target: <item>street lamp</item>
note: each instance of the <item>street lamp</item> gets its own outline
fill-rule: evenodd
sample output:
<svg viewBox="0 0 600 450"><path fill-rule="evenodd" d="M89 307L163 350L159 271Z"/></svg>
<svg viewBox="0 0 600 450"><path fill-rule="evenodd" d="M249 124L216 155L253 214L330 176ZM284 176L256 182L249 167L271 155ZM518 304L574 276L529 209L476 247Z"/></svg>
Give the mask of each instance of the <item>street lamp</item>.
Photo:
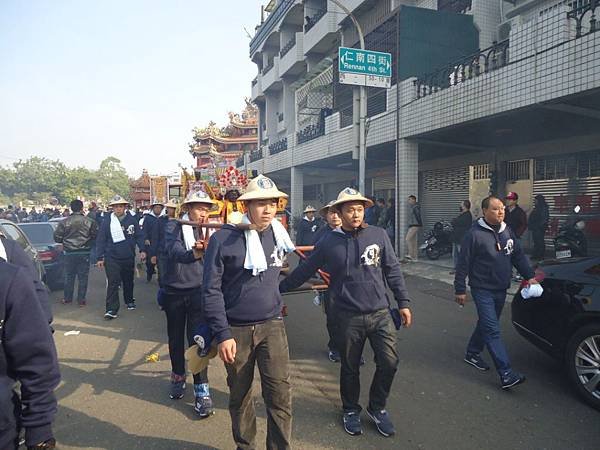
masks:
<svg viewBox="0 0 600 450"><path fill-rule="evenodd" d="M355 141L355 146L358 150L358 155L353 151L353 159L358 158L359 163L358 186L360 192L366 195L365 186L366 156L366 127L367 103L366 86L355 86L353 89L353 117ZM338 0L329 0L333 3L348 15L356 28L359 38L360 46L361 50L365 50L364 34L358 21L351 11ZM358 127L355 126L358 121Z"/></svg>

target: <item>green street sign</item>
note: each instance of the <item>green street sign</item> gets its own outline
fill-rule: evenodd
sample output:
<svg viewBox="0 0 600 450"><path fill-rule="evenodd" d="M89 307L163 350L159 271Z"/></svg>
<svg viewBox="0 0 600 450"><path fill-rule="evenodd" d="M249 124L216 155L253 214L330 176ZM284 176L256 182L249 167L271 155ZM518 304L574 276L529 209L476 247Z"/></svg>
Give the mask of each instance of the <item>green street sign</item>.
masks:
<svg viewBox="0 0 600 450"><path fill-rule="evenodd" d="M348 74L369 75L379 77L392 77L392 57L390 53L386 53L374 51L343 47L339 47L339 71L341 75L343 73Z"/></svg>

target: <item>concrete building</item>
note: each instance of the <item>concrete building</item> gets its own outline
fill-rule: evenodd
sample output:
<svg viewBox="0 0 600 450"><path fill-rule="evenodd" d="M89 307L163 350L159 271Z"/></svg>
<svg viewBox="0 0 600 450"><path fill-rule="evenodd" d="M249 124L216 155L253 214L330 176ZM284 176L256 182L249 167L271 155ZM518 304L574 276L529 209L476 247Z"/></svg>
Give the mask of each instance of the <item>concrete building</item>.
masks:
<svg viewBox="0 0 600 450"><path fill-rule="evenodd" d="M592 13L599 10L597 1L516 0L512 2L492 0L344 0L364 30L367 49L390 52L394 62L391 90L368 88L367 194L398 199L396 211L396 236L404 236L407 223L406 197L412 193L420 197L426 230L438 220L456 217L460 201L469 197L475 206L474 214L480 214L478 204L490 191L502 195L509 190L519 192L523 209L531 210L534 194L544 194L549 204L552 222L548 236L552 236L575 204L580 204L588 216L586 231L593 247L600 248L600 40ZM335 197L342 187L357 184L358 164L352 157L355 142L352 88L338 83L337 49L340 45L355 47L359 38L347 15L328 0L282 0L275 3L269 16L258 28L250 44L250 56L259 70L252 84L252 100L259 106L259 149L249 156L249 168L269 175L291 193L292 214L297 217L305 204L322 204ZM403 239L397 239L400 254L404 254Z"/></svg>

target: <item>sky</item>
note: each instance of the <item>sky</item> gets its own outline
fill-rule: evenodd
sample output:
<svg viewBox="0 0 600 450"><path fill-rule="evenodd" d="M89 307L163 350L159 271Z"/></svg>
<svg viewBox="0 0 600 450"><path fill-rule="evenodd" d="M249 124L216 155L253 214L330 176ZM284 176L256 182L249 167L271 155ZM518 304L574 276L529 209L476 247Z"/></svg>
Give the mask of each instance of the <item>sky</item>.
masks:
<svg viewBox="0 0 600 450"><path fill-rule="evenodd" d="M153 174L167 174L177 171L179 162L188 168L194 164L187 145L192 139L191 128L206 126L210 120L226 126L229 111L240 112L244 106L244 97L250 97L251 83L257 71L249 56L249 38L244 28L252 34L260 19L260 6L267 0L0 0L0 165L6 166L32 155L60 160L69 166L85 166L94 170L107 155L119 158L130 176L139 176L144 168Z"/></svg>

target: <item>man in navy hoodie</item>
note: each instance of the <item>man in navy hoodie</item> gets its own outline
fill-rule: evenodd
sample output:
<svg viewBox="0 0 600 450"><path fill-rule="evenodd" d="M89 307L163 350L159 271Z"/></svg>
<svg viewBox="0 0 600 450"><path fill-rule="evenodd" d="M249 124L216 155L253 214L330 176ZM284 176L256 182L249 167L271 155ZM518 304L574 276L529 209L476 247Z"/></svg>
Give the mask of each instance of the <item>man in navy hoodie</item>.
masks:
<svg viewBox="0 0 600 450"><path fill-rule="evenodd" d="M472 296L477 309L479 320L468 344L464 361L479 370L486 371L490 368L480 355L485 345L492 358L501 380L501 388L507 389L525 381L525 376L513 370L500 334L500 317L506 298L506 292L510 285L513 265L530 284L537 284L533 271L514 232L504 222L505 206L498 198L491 196L482 200L482 211L484 217L475 222L462 241L454 282L456 302L463 306L466 300L466 290L465 279L468 275Z"/></svg>
<svg viewBox="0 0 600 450"><path fill-rule="evenodd" d="M135 245L139 247L141 260L145 262L146 256L143 236L140 230L137 218L126 212L125 208L130 202L117 195L113 199L109 205L113 208L113 213L105 217L97 237L97 247L98 267L105 268L106 275L108 282L106 300L106 311L103 317L107 320L116 319L119 308L119 286L123 284L123 297L128 310L132 310L136 308L133 296L135 259Z"/></svg>
<svg viewBox="0 0 600 450"><path fill-rule="evenodd" d="M279 191L271 179L260 175L250 182L246 192L238 199L245 202L247 212L242 223L251 223L255 229L246 231L227 225L211 236L204 259L203 298L205 319L218 346L219 357L226 363L227 381L230 391L229 406L233 435L237 448L246 450L255 448L256 420L252 390L255 366L258 366L262 383L262 393L267 411L267 437L266 448L283 450L291 448L291 420L292 416L288 342L282 315L282 298L278 289L279 277L285 252L293 251L294 247L286 231L275 217L279 198L287 198L287 194Z"/></svg>
<svg viewBox="0 0 600 450"><path fill-rule="evenodd" d="M0 257L0 450L17 450L18 444L19 428L25 428L25 442L28 449L56 448L51 427L58 407L54 391L60 380L56 351L50 328L45 314L37 298L32 278L26 269L6 262ZM20 384L20 399L12 389L17 380Z"/></svg>
<svg viewBox="0 0 600 450"><path fill-rule="evenodd" d="M308 260L293 271L280 285L280 292L286 292L299 286L307 280L321 267L326 267L331 277L329 289L338 325L336 333L341 355L340 390L343 407L343 423L345 431L353 436L363 434L360 418L361 407L359 403L360 391L359 367L364 345L368 338L375 354L376 370L371 384L367 414L371 417L380 433L387 437L396 433L393 424L385 409L386 403L399 361L395 346L396 332L387 295L386 283L393 292L403 324L410 327L412 320L408 298L400 265L386 231L378 227L370 226L364 222L364 209L374 204L352 188L344 188L331 207L340 210L342 226L323 237Z"/></svg>

